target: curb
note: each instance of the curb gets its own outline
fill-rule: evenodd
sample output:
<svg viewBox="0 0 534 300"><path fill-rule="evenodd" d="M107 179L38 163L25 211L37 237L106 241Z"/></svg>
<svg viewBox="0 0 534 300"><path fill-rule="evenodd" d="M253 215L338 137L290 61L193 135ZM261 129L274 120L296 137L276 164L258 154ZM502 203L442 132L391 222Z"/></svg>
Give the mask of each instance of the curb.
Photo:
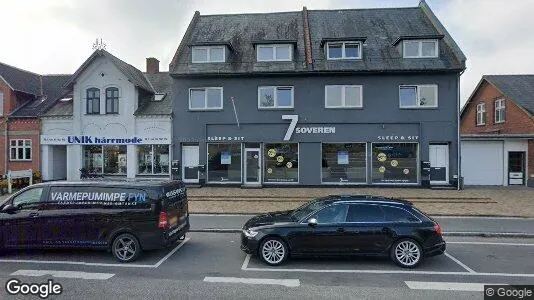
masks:
<svg viewBox="0 0 534 300"><path fill-rule="evenodd" d="M534 234L528 233L501 232L443 232L443 236L452 237L498 237L502 238L506 237L507 238L534 238ZM189 232L210 233L241 233L241 229L228 229L208 228L203 229L190 229Z"/></svg>

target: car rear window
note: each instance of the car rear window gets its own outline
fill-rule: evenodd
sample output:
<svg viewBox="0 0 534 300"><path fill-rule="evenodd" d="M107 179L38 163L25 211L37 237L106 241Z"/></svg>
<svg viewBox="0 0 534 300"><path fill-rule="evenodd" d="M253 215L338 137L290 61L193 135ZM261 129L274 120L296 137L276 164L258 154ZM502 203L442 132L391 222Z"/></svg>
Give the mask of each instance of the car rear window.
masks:
<svg viewBox="0 0 534 300"><path fill-rule="evenodd" d="M385 219L384 214L378 205L360 204L351 204L348 211L347 218L347 222L383 222Z"/></svg>
<svg viewBox="0 0 534 300"><path fill-rule="evenodd" d="M395 207L387 206L382 206L382 208L384 212L386 221L391 222L417 222L420 220L412 214L403 209Z"/></svg>
<svg viewBox="0 0 534 300"><path fill-rule="evenodd" d="M111 207L109 208L117 207L150 208L150 202L148 193L145 190L136 188L109 187L89 186L58 186L50 188L50 192L47 203L53 204L71 206Z"/></svg>

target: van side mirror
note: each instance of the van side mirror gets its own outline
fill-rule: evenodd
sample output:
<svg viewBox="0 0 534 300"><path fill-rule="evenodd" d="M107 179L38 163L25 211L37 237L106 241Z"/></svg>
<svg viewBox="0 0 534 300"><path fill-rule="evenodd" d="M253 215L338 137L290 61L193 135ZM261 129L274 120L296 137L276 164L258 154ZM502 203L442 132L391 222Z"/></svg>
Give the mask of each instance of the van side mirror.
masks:
<svg viewBox="0 0 534 300"><path fill-rule="evenodd" d="M312 227L318 226L316 225L318 224L317 220L318 219L312 218L308 220L308 225Z"/></svg>
<svg viewBox="0 0 534 300"><path fill-rule="evenodd" d="M17 209L16 207L11 204L7 204L2 208L2 212L7 213L12 213L16 211Z"/></svg>

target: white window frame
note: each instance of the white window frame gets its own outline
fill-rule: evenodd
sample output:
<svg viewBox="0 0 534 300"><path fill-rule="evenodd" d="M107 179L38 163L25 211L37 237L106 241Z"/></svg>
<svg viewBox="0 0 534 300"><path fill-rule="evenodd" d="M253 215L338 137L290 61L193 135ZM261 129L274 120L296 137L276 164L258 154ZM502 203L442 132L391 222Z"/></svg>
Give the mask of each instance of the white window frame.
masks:
<svg viewBox="0 0 534 300"><path fill-rule="evenodd" d="M439 43L437 39L423 39L421 40L403 40L403 58L437 58L439 55ZM435 46L435 55L433 56L423 56L422 46L423 42L434 42ZM406 44L409 42L418 42L418 55L414 56L410 56L406 55Z"/></svg>
<svg viewBox="0 0 534 300"><path fill-rule="evenodd" d="M327 42L326 44L327 60L335 60L354 59L361 59L362 57L362 43L359 41L340 41L336 42ZM342 57L338 58L334 58L330 57L330 55L329 46L332 44L342 44ZM357 44L358 46L358 56L356 57L352 57L346 56L345 48L346 44Z"/></svg>
<svg viewBox="0 0 534 300"><path fill-rule="evenodd" d="M294 86L259 86L258 89L258 109L264 110L275 109L290 109L294 108ZM261 106L261 95L260 90L262 89L266 89L269 88L274 89L274 106L269 107L265 107ZM289 106L282 106L278 105L278 95L277 91L279 88L286 89L291 89L291 105Z"/></svg>
<svg viewBox="0 0 534 300"><path fill-rule="evenodd" d="M332 109L346 109L359 108L363 108L363 85L325 85L325 96L324 101L325 108ZM328 103L327 99L327 88L334 86L339 86L342 88L341 93L342 98L341 101L342 102L341 106L331 106L326 103ZM360 105L354 106L347 106L346 103L346 88L348 87L358 87L360 90Z"/></svg>
<svg viewBox="0 0 534 300"><path fill-rule="evenodd" d="M224 97L223 96L223 88L221 87L196 87L192 88L189 88L189 110L194 111L215 110L222 110L224 106L223 101ZM204 90L205 94L204 101L204 107L202 108L192 108L191 105L191 91L194 90ZM215 90L219 90L221 91L220 96L221 100L220 104L221 103L220 107L207 107L208 97L208 90L211 90L209 89Z"/></svg>
<svg viewBox="0 0 534 300"><path fill-rule="evenodd" d="M494 103L494 118L495 124L502 123L506 122L506 118L505 114L506 110L505 99L496 99ZM497 115L498 117L497 111L499 111L501 110L503 111L502 118L503 116L502 120L497 120Z"/></svg>
<svg viewBox="0 0 534 300"><path fill-rule="evenodd" d="M478 103L476 107L476 125L478 126L485 125L486 123L486 104L484 103Z"/></svg>
<svg viewBox="0 0 534 300"><path fill-rule="evenodd" d="M256 57L258 62L262 62L281 61L292 61L293 59L293 45L291 44L258 44L256 47ZM290 55L289 59L276 59L276 54L277 48L281 48L283 47L288 47ZM259 54L260 47L261 48L272 48L272 59L264 60L260 59Z"/></svg>
<svg viewBox="0 0 534 300"><path fill-rule="evenodd" d="M32 140L30 139L10 139L9 142L9 157L10 161L32 161L33 152L32 147ZM18 155L19 151L18 151L21 147L23 150L23 156L24 156L26 152L25 150L29 148L30 150L30 157L28 158L19 158ZM15 154L16 158L11 158L12 149L16 149ZM19 140L23 142L23 146L18 146L18 145ZM29 141L29 146L26 146L26 141ZM12 145L12 142L15 142L15 146Z"/></svg>
<svg viewBox="0 0 534 300"><path fill-rule="evenodd" d="M404 108L411 109L420 109L437 108L439 107L438 90L438 85L436 84L423 84L421 85L400 85L399 88L399 108L406 109ZM401 88L413 88L415 87L416 89L416 94L417 98L416 101L417 105L413 106L402 106L401 100L401 96L400 94ZM426 105L420 105L420 93L421 87L435 87L435 97L436 101L435 105L430 106Z"/></svg>
<svg viewBox="0 0 534 300"><path fill-rule="evenodd" d="M226 51L225 46L193 46L191 52L192 63L221 63L225 62L226 56ZM201 50L203 49L207 51L207 60L205 61L199 60L195 60L194 58L193 51L197 50ZM223 59L221 60L212 60L211 57L211 49L222 48L223 52Z"/></svg>

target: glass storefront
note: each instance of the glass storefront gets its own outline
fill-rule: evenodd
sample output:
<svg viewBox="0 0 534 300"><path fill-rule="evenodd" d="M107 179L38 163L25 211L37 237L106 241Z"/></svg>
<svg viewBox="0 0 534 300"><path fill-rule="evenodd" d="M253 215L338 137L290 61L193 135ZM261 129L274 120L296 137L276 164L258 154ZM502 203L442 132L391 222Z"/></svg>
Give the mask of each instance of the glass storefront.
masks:
<svg viewBox="0 0 534 300"><path fill-rule="evenodd" d="M234 144L208 144L208 155L207 176L209 182L241 182L241 144L236 143Z"/></svg>
<svg viewBox="0 0 534 300"><path fill-rule="evenodd" d="M418 143L372 143L372 183L418 183Z"/></svg>
<svg viewBox="0 0 534 300"><path fill-rule="evenodd" d="M125 145L101 146L99 145L83 146L83 167L90 173L103 174L110 174L125 175L127 171L127 156L126 158L127 148Z"/></svg>
<svg viewBox="0 0 534 300"><path fill-rule="evenodd" d="M266 143L264 146L264 181L268 183L285 182L299 182L298 165L298 144L294 143L282 143L270 144Z"/></svg>
<svg viewBox="0 0 534 300"><path fill-rule="evenodd" d="M138 162L137 173L141 175L150 175L165 174L165 175L169 173L169 162L170 158L169 153L169 145L141 145L137 147Z"/></svg>
<svg viewBox="0 0 534 300"><path fill-rule="evenodd" d="M322 146L322 183L366 183L366 143L348 143L342 144L324 143Z"/></svg>

